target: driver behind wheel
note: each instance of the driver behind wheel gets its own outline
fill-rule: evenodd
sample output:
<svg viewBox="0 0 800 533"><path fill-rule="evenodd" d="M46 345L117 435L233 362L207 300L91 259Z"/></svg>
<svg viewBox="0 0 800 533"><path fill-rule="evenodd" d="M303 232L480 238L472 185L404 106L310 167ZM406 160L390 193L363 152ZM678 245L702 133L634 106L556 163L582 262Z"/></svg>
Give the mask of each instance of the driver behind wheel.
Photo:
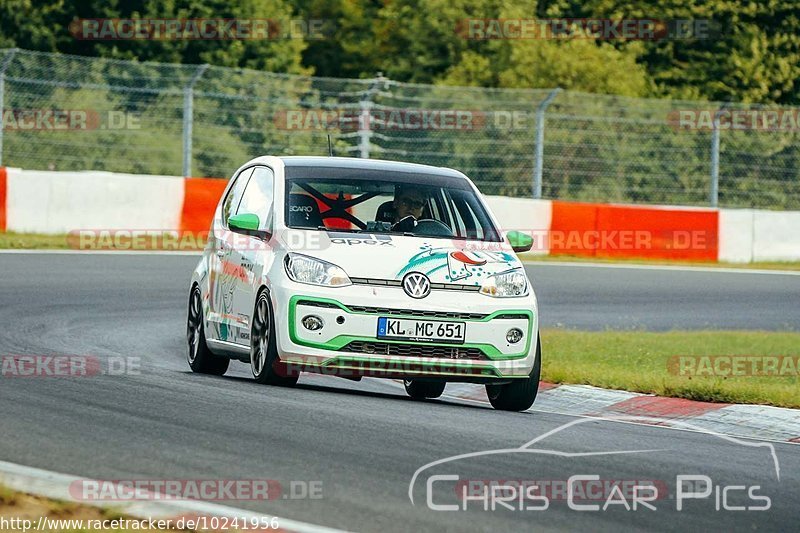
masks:
<svg viewBox="0 0 800 533"><path fill-rule="evenodd" d="M427 201L427 197L419 187L413 187L406 185L398 185L395 189L395 197L392 204L394 213L392 222L396 223L410 215L416 219L420 219Z"/></svg>

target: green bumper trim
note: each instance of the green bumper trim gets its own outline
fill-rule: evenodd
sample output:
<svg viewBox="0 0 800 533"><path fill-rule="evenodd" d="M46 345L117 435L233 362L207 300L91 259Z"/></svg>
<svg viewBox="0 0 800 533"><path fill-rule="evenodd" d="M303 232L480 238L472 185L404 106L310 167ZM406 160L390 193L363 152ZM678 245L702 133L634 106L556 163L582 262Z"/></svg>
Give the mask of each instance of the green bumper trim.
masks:
<svg viewBox="0 0 800 533"><path fill-rule="evenodd" d="M348 314L366 315L378 317L380 314L353 311L339 301L331 299L296 295L289 300L289 332L292 342L299 345L321 349L332 350L339 350L354 341L387 343L392 344L410 344L428 346L454 347L454 344L391 340L372 337L340 335L326 342L317 342L300 339L297 334L295 327L297 302L301 300L335 305ZM457 345L459 347L481 349L490 360L506 360L523 358L529 353L532 335L533 313L528 309L510 309L496 311L481 319L462 319L430 318L411 315L391 315L400 318L457 322L488 322L500 315L509 314L522 314L527 316L529 320L525 346L521 352L512 354L504 354L493 345L482 343L468 343Z"/></svg>

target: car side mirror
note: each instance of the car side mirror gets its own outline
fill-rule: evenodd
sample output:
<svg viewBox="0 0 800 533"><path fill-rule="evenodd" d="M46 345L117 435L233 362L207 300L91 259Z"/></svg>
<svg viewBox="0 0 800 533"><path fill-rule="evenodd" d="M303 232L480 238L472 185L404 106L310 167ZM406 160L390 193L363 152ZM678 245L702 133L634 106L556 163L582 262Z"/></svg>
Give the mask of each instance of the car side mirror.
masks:
<svg viewBox="0 0 800 533"><path fill-rule="evenodd" d="M517 231L509 231L506 236L513 250L518 253L530 251L533 245L533 239L530 235Z"/></svg>
<svg viewBox="0 0 800 533"><path fill-rule="evenodd" d="M240 214L234 215L228 219L228 225L231 231L260 238L265 240L269 238L269 232L259 229L260 224L260 220L257 215L249 213L244 213Z"/></svg>

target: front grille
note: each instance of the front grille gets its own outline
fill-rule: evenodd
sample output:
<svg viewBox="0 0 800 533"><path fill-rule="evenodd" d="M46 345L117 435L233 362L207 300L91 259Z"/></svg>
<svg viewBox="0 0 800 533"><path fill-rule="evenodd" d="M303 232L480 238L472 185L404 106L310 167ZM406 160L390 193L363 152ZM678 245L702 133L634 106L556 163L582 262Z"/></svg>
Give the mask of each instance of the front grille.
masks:
<svg viewBox="0 0 800 533"><path fill-rule="evenodd" d="M380 286L401 287L402 285L402 280L393 280L366 278L361 278L351 277L350 280L355 285L365 285ZM443 290L466 291L475 292L480 290L480 286L449 283L437 283L431 282L431 290Z"/></svg>
<svg viewBox="0 0 800 533"><path fill-rule="evenodd" d="M423 318L439 318L469 320L481 320L487 317L489 314L459 312L405 309L366 306L344 305L354 312L372 314L384 316L402 315ZM305 300L301 300L296 304L316 307L336 309L341 309L334 303ZM503 313L494 317L497 319L529 319L528 315L520 313Z"/></svg>
<svg viewBox="0 0 800 533"><path fill-rule="evenodd" d="M350 352L396 356L417 357L445 358L456 359L470 359L477 360L486 358L484 352L478 348L468 348L453 346L429 346L413 344L399 343L389 343L357 341L353 341L339 350Z"/></svg>
<svg viewBox="0 0 800 533"><path fill-rule="evenodd" d="M445 311L431 311L408 309L399 309L378 307L360 306L353 306L347 305L348 308L356 312L384 315L403 315L428 318L445 318L469 320L479 320L484 318L489 315L477 313L451 312Z"/></svg>
<svg viewBox="0 0 800 533"><path fill-rule="evenodd" d="M327 302L316 301L306 300L297 301L297 305L303 305L324 308L328 308L339 309L340 307L335 304Z"/></svg>
<svg viewBox="0 0 800 533"><path fill-rule="evenodd" d="M351 282L355 285L365 285L386 286L401 287L403 283L399 280L374 279L372 278L361 278L351 277Z"/></svg>

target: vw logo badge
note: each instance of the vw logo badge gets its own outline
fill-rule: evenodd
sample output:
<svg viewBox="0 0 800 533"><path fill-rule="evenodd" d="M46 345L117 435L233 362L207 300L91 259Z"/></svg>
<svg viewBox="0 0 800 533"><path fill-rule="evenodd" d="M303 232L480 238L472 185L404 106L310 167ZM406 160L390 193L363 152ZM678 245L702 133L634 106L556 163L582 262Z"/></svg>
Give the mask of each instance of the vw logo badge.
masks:
<svg viewBox="0 0 800 533"><path fill-rule="evenodd" d="M402 283L404 291L411 297L417 299L424 298L430 294L431 290L431 286L429 278L424 274L417 272L412 272L405 276Z"/></svg>

